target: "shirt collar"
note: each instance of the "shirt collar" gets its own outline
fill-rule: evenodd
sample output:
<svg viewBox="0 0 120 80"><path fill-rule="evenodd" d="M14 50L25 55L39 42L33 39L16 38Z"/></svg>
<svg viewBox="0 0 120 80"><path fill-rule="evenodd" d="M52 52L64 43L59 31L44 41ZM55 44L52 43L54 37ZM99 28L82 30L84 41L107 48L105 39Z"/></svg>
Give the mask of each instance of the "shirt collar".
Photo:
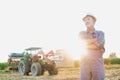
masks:
<svg viewBox="0 0 120 80"><path fill-rule="evenodd" d="M93 33L96 33L96 30L94 29ZM87 33L89 33L88 30L87 28Z"/></svg>

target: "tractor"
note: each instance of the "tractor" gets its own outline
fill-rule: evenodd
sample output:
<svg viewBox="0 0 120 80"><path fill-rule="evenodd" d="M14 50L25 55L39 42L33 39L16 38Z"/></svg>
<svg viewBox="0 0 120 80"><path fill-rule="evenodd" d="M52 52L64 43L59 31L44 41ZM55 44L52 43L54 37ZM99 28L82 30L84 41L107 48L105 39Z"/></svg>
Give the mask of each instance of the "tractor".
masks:
<svg viewBox="0 0 120 80"><path fill-rule="evenodd" d="M36 76L43 75L46 70L48 71L49 75L57 75L58 74L58 70L56 66L56 64L54 60L50 60L48 57L48 55L54 55L54 52L52 50L47 54L44 53L42 49L43 48L35 47L33 47L25 49L25 51L23 53L23 57L20 61L18 65L18 70L20 74L20 75L24 76L22 75L29 75L30 72L32 75L32 76Z"/></svg>

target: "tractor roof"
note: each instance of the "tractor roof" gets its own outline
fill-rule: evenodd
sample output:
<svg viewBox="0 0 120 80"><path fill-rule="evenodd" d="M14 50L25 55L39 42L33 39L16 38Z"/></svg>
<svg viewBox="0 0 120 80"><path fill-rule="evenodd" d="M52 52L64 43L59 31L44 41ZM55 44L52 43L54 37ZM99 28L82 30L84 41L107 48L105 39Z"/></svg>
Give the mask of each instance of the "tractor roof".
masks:
<svg viewBox="0 0 120 80"><path fill-rule="evenodd" d="M28 51L29 50L38 50L43 48L40 47L31 47L26 49L24 49Z"/></svg>

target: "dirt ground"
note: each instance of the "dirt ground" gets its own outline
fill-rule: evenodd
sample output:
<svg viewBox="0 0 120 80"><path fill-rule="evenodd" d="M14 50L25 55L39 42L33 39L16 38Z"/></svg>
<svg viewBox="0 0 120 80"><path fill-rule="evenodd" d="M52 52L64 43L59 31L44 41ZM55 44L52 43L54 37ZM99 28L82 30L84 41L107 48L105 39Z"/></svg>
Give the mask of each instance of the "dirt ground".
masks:
<svg viewBox="0 0 120 80"><path fill-rule="evenodd" d="M0 73L0 80L80 80L80 75L79 77L80 72L79 71L81 70L77 69L59 69L59 71L58 75L53 76L49 76L48 72L46 71L44 75L42 76L31 76L31 74L28 75L30 76L19 76L21 75L17 72L4 73ZM120 80L120 69L110 69L105 71L105 77L106 75L105 80Z"/></svg>

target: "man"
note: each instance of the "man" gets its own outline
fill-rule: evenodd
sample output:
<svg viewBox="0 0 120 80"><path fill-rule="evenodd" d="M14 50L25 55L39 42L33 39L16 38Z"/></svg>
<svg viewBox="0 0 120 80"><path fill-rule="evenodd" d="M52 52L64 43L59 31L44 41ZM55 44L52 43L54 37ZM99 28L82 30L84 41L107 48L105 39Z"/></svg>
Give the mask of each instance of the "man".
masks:
<svg viewBox="0 0 120 80"><path fill-rule="evenodd" d="M80 74L80 78L82 78L79 80L104 80L104 63L103 58L102 56L105 50L104 47L105 40L104 39L104 33L101 31L95 30L94 26L96 21L96 18L92 15L86 15L83 19L84 22L87 28L87 30L86 31L82 31L79 33L80 39L81 37L81 40L85 42L85 50L86 50L84 54L84 56L82 56L81 61L80 72L81 70Z"/></svg>

